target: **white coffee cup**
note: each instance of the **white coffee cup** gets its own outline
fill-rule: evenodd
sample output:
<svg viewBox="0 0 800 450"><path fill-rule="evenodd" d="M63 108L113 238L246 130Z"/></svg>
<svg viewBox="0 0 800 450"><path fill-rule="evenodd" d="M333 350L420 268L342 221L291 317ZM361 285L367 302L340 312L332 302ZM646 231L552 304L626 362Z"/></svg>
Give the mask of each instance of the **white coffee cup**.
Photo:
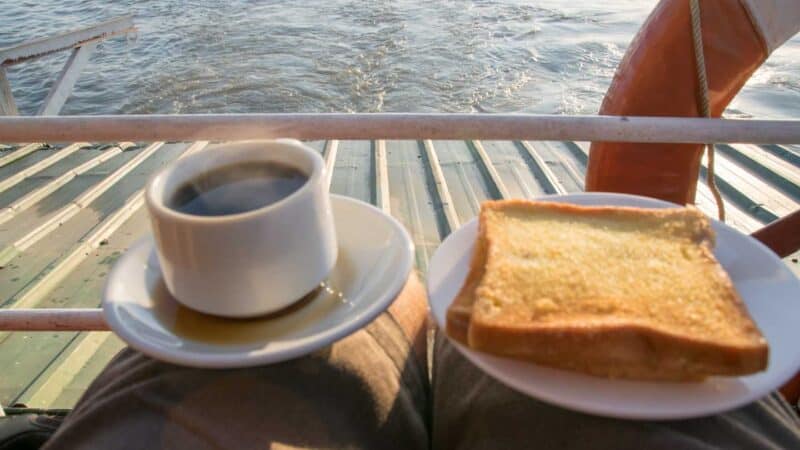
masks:
<svg viewBox="0 0 800 450"><path fill-rule="evenodd" d="M145 195L157 247L158 257L166 286L176 299L189 308L208 314L238 318L255 316L277 311L291 304L316 288L332 270L337 258L337 244L329 195L324 181L326 177L324 162L319 153L294 140L240 142L223 145L182 158L160 172L149 182ZM309 177L300 188L286 197L264 207L240 213L220 216L202 216L183 213L169 207L168 202L179 187L214 168L249 162L274 162L296 168Z"/></svg>

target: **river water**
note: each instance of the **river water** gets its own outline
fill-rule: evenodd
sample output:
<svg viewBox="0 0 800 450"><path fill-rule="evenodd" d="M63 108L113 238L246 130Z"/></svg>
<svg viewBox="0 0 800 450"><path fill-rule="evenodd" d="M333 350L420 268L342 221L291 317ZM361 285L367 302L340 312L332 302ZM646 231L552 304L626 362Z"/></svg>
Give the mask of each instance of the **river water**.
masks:
<svg viewBox="0 0 800 450"><path fill-rule="evenodd" d="M0 0L0 47L94 23L131 12L139 29L135 37L114 39L101 44L84 70L61 114L203 113L246 112L363 112L517 112L595 114L616 67L632 37L654 5L655 0L606 0L602 2L511 0L425 0L186 1L170 0L105 2L96 0L19 2ZM796 37L773 54L734 101L726 114L731 117L800 118L800 38ZM68 54L62 53L9 68L14 96L23 114L34 113Z"/></svg>

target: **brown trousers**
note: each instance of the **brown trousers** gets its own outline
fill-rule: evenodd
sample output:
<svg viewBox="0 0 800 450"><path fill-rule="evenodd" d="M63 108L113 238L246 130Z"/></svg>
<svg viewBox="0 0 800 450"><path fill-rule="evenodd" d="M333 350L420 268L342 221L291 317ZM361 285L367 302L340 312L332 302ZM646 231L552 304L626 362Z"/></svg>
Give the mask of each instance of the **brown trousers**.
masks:
<svg viewBox="0 0 800 450"><path fill-rule="evenodd" d="M385 313L370 325L318 353L280 364L239 370L198 370L162 363L129 349L122 351L95 381L46 448L55 449L261 448L390 449L660 448L800 448L800 422L778 393L729 413L695 420L656 422L618 420L576 413L526 397L484 375L441 338L435 341L431 382L424 366L411 356L409 343L393 317Z"/></svg>

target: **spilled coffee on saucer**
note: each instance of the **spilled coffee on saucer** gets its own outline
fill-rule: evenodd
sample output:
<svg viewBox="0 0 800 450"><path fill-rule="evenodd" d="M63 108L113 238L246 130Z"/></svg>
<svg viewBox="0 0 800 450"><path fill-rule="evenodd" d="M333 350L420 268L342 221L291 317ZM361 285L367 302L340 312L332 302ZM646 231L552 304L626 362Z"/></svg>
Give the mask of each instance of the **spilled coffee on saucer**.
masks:
<svg viewBox="0 0 800 450"><path fill-rule="evenodd" d="M306 183L308 176L297 168L276 162L251 162L235 164L212 169L190 180L179 187L167 202L167 206L176 211L197 216L219 216L243 213L271 205L291 195Z"/></svg>

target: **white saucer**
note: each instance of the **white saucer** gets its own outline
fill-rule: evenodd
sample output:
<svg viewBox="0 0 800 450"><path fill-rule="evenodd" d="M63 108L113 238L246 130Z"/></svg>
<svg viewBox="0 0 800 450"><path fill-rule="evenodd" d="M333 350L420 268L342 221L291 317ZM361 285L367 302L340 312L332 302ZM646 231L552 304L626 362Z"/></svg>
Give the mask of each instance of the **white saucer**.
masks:
<svg viewBox="0 0 800 450"><path fill-rule="evenodd" d="M754 319L770 345L770 362L767 370L758 374L742 377L714 377L702 383L659 383L604 379L540 366L478 352L451 341L470 361L490 375L507 385L532 397L571 409L606 416L641 419L677 419L708 415L735 408L753 401L778 388L800 369L800 325L800 282L777 256L759 242L722 223L712 221L717 237L715 255L729 274ZM428 290L432 312L440 328L445 328L446 311L465 279L477 231L477 222L473 220L450 235L440 246L429 264ZM658 208L675 207L670 203L643 197L618 194L587 193L545 197L540 200L589 205L619 205Z"/></svg>
<svg viewBox="0 0 800 450"><path fill-rule="evenodd" d="M164 288L152 238L148 236L137 242L119 259L110 273L103 294L103 307L105 318L112 330L132 347L157 359L183 365L208 368L243 367L279 362L307 354L343 338L367 324L385 310L404 286L413 264L413 244L405 228L397 221L371 205L341 196L331 196L339 249L339 259L326 284L315 295L277 316L250 320L229 320L200 315L178 306Z"/></svg>

